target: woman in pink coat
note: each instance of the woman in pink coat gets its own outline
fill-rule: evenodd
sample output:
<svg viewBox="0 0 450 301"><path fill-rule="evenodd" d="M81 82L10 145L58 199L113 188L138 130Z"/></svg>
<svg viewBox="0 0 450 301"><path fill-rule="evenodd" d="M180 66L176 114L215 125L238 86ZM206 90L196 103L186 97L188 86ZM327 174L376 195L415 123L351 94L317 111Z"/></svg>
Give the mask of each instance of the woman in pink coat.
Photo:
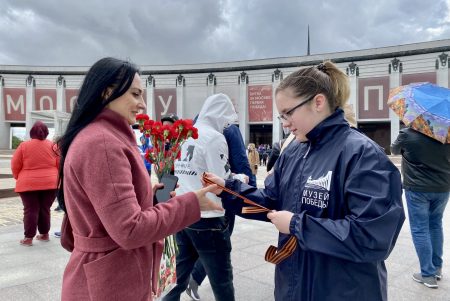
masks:
<svg viewBox="0 0 450 301"><path fill-rule="evenodd" d="M95 63L87 73L80 91L76 105L66 131L58 142L58 146L61 153L60 176L58 199L61 207L67 214L73 229L74 241L74 249L64 272L62 292L62 300L152 300L152 289L157 279L152 274L159 269L160 251L156 252L159 240L186 227L200 219L200 210L221 209L204 196L209 190L204 189L174 197L168 202L154 206L152 188L149 184L149 176L142 162L131 126L136 123L136 114L145 109L141 80L137 68L131 63L111 58L104 58Z"/></svg>
<svg viewBox="0 0 450 301"><path fill-rule="evenodd" d="M49 133L48 128L43 122L37 121L30 130L30 140L21 143L14 153L11 163L11 167L13 175L16 180L15 192L19 193L24 206L24 239L20 240L20 244L31 247L38 228L40 234L36 236L36 240L49 241L50 220L50 208L54 201L56 196L58 169L58 163L59 159L53 147L53 143L46 139Z"/></svg>

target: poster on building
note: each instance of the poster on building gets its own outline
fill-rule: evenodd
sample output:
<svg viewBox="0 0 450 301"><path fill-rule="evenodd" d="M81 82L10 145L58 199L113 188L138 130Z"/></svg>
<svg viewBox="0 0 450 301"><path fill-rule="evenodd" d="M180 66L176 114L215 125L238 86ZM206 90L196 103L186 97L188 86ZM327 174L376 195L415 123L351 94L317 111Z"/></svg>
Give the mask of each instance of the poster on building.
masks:
<svg viewBox="0 0 450 301"><path fill-rule="evenodd" d="M57 106L57 96L56 89L35 89L35 103L34 110L38 111L47 110L56 110Z"/></svg>
<svg viewBox="0 0 450 301"><path fill-rule="evenodd" d="M358 102L358 120L385 120L389 119L389 109L386 103L388 97L389 89L389 77L379 77L367 78L359 79L358 83L359 87Z"/></svg>
<svg viewBox="0 0 450 301"><path fill-rule="evenodd" d="M4 107L5 121L14 122L21 122L25 121L26 105L26 88L3 88L3 102Z"/></svg>
<svg viewBox="0 0 450 301"><path fill-rule="evenodd" d="M272 85L259 85L255 86L248 86L248 102L249 122L265 122L267 121L272 122L273 107L272 104Z"/></svg>
<svg viewBox="0 0 450 301"><path fill-rule="evenodd" d="M425 82L429 82L435 84L437 80L437 76L436 72L427 72L429 73L425 73L405 74L401 74L401 85L407 85L412 83Z"/></svg>
<svg viewBox="0 0 450 301"><path fill-rule="evenodd" d="M223 86L217 85L216 88L215 93L221 93L225 94L229 97L233 104L235 110L238 115L239 113L239 104L238 106L239 100L239 86L237 85L233 85Z"/></svg>
<svg viewBox="0 0 450 301"><path fill-rule="evenodd" d="M65 89L65 104L66 112L68 113L72 113L73 111L73 109L77 99L79 91L78 89Z"/></svg>
<svg viewBox="0 0 450 301"><path fill-rule="evenodd" d="M177 103L176 88L162 88L158 89L154 89L155 114L156 120L160 120L162 116L171 113L177 114Z"/></svg>

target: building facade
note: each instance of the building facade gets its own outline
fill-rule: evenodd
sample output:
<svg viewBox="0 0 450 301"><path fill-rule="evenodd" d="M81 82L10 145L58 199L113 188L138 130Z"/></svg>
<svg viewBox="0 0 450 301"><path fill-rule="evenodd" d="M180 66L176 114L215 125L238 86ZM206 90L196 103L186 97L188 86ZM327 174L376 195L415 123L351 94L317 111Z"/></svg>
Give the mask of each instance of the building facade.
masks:
<svg viewBox="0 0 450 301"><path fill-rule="evenodd" d="M349 76L351 89L350 103L356 114L358 128L382 146L389 152L389 145L396 137L401 126L399 120L386 103L390 89L414 82L428 81L449 88L449 65L450 39L444 40L354 51L293 57L220 63L179 65L146 65L140 66L147 105L147 113L154 119L158 119L164 114L175 113L182 118L193 118L199 111L206 97L215 93L225 93L231 98L239 117L239 127L246 143L269 144L282 138L282 128L277 118L278 113L274 101L274 92L282 79L300 67L316 65L325 60L332 60ZM64 128L56 119L69 117L76 100L78 92L88 67L48 67L26 66L0 66L0 150L11 147L11 132L16 127L26 127L27 134L35 119L42 115L47 123L56 128Z"/></svg>

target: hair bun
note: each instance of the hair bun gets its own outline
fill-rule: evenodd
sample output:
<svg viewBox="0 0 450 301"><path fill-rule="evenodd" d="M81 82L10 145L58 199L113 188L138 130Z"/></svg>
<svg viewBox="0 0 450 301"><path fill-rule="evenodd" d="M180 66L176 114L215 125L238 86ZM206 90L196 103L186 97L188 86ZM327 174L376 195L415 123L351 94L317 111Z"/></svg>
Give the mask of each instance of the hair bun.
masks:
<svg viewBox="0 0 450 301"><path fill-rule="evenodd" d="M328 75L327 70L327 68L325 64L324 63L320 63L317 67L317 69L323 72Z"/></svg>

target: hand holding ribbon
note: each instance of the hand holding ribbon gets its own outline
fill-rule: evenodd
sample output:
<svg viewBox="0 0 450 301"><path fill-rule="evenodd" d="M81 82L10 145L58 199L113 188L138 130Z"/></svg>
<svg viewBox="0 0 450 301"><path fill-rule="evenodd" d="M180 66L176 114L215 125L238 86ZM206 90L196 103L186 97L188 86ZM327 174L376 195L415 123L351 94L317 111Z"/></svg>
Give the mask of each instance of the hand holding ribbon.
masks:
<svg viewBox="0 0 450 301"><path fill-rule="evenodd" d="M225 187L225 181L222 179L211 173L203 173L201 181L204 186L215 185L220 188L211 192L218 194L222 193L224 191L242 199L246 204L253 205L251 206L242 208L242 214L268 212L268 217L274 224L281 233L289 234L289 223L286 224L286 220L291 220L293 213L286 211L278 211L280 212L273 211L252 201L245 197ZM295 250L297 246L297 240L295 236L290 236L286 243L279 249L274 246L270 246L266 252L265 256L265 260L274 264L278 264L279 263L291 255Z"/></svg>

